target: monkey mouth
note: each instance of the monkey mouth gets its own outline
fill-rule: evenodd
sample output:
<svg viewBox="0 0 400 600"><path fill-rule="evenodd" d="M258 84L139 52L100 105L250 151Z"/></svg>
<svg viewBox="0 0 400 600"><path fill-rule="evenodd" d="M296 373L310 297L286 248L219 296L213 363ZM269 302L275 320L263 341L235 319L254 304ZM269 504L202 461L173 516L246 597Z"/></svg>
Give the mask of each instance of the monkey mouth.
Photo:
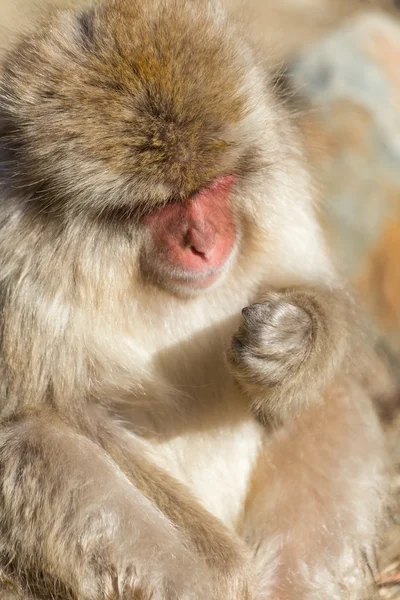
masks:
<svg viewBox="0 0 400 600"><path fill-rule="evenodd" d="M204 291L214 286L220 278L220 273L215 273L210 275L199 278L194 279L182 278L171 278L169 281L171 287L179 291L188 293Z"/></svg>
<svg viewBox="0 0 400 600"><path fill-rule="evenodd" d="M177 286L180 288L189 288L195 290L204 290L212 286L218 282L223 276L225 272L225 265L217 270L212 271L208 273L202 274L197 274L194 276L190 274L174 277L169 277L169 282L173 285Z"/></svg>

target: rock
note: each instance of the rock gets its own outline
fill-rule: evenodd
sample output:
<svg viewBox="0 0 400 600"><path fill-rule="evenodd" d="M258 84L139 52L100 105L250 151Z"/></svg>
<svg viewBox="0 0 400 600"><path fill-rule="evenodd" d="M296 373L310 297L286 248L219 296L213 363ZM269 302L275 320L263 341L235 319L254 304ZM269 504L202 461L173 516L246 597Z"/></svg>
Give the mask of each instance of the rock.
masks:
<svg viewBox="0 0 400 600"><path fill-rule="evenodd" d="M359 16L304 51L290 67L293 84L312 108L302 119L306 145L315 174L323 190L326 227L342 268L362 293L377 323L381 336L381 343L400 385L400 23L389 16L377 13Z"/></svg>

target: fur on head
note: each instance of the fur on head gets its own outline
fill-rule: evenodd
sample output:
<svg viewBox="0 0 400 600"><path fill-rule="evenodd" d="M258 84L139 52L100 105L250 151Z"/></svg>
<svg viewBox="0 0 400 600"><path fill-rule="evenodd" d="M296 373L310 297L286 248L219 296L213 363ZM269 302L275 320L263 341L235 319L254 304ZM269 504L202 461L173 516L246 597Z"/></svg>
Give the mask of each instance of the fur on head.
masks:
<svg viewBox="0 0 400 600"><path fill-rule="evenodd" d="M248 127L254 107L254 87L263 85L262 78L254 64L250 50L234 35L215 1L152 0L125 2L112 0L83 10L60 13L35 34L22 42L6 61L1 80L2 99L1 104L2 153L6 153L7 173L11 179L18 172L19 182L30 190L40 210L63 211L128 214L173 200L184 200L219 177L251 170L258 156L254 140L259 137L259 117L253 131Z"/></svg>

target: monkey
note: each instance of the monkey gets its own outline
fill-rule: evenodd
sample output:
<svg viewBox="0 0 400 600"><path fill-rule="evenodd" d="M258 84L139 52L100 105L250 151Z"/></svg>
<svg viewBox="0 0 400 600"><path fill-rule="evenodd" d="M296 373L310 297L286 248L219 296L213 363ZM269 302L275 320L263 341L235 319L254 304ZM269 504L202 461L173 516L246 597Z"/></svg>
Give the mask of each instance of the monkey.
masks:
<svg viewBox="0 0 400 600"><path fill-rule="evenodd" d="M217 0L104 0L54 12L7 50L2 62L0 80L0 300L1 306L0 463L0 591L6 600L279 600L366 600L374 595L374 553L385 517L386 463L383 435L372 405L368 379L374 380L373 354L356 305L331 256L316 216L315 193L296 127L278 100L251 37Z"/></svg>

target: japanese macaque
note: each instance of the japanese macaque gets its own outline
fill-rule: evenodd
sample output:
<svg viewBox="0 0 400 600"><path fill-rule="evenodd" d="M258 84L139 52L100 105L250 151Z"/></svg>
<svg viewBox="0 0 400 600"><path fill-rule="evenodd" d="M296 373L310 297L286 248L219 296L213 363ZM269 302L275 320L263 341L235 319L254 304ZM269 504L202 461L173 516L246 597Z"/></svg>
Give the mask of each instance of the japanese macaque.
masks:
<svg viewBox="0 0 400 600"><path fill-rule="evenodd" d="M110 0L55 14L5 56L0 74L0 190L1 368L0 391L0 597L15 600L364 600L373 594L373 557L385 506L385 449L366 383L374 365L352 301L333 266L316 219L312 186L291 121L279 103L251 43L215 0Z"/></svg>

